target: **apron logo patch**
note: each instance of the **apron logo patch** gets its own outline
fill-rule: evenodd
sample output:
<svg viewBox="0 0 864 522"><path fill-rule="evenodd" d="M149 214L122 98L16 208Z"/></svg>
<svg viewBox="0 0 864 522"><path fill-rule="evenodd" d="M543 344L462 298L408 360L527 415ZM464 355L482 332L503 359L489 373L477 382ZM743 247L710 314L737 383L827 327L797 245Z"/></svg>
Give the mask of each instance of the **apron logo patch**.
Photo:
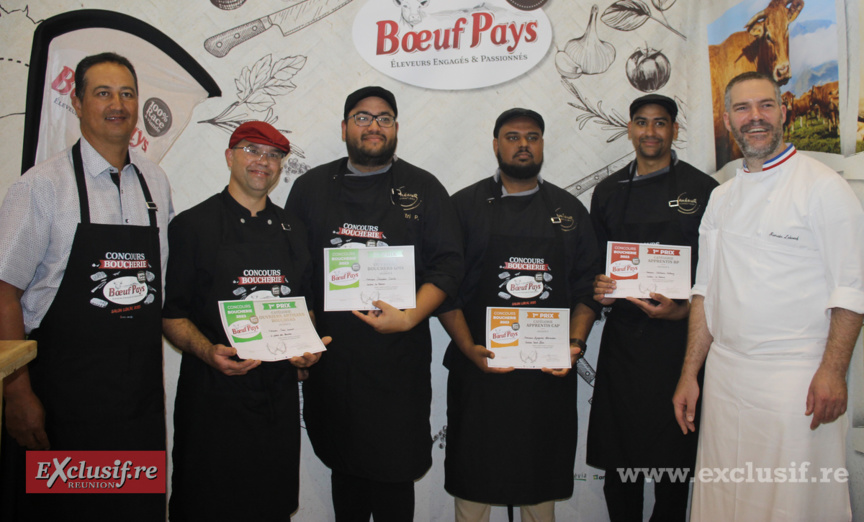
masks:
<svg viewBox="0 0 864 522"><path fill-rule="evenodd" d="M576 224L575 219L571 216L566 214L559 208L555 210L555 214L556 218L560 221L561 230L566 232L574 230L576 228Z"/></svg>
<svg viewBox="0 0 864 522"><path fill-rule="evenodd" d="M422 201L417 193L409 193L404 191L404 187L400 187L394 190L394 195L400 207L404 210L412 210L417 208L421 205Z"/></svg>
<svg viewBox="0 0 864 522"><path fill-rule="evenodd" d="M686 198L687 193L686 192L679 195L677 199L672 203L677 203L676 207L679 213L687 215L693 214L699 210L700 206L697 199L693 198Z"/></svg>
<svg viewBox="0 0 864 522"><path fill-rule="evenodd" d="M155 493L164 494L166 490L166 451L26 451L26 493L59 493L63 494L78 493Z"/></svg>
<svg viewBox="0 0 864 522"><path fill-rule="evenodd" d="M112 303L121 307L110 307L111 313L125 313L140 309L142 303L148 305L154 302L157 291L151 284L156 280L156 275L149 269L150 265L144 253L126 252L106 252L103 258L90 265L98 271L90 275L90 279L97 285L91 289L90 294L97 294L88 301L93 307L107 309Z"/></svg>

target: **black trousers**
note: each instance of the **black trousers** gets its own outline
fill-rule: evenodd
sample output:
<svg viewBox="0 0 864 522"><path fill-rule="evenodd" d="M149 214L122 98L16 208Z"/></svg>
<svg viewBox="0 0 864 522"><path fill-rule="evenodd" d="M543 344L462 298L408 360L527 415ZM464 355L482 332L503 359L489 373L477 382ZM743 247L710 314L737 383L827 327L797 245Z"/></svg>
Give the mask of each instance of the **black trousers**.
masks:
<svg viewBox="0 0 864 522"><path fill-rule="evenodd" d="M370 480L340 473L334 470L331 475L332 495L336 522L368 522L373 515L375 522L409 522L413 520L414 512L414 481L393 483Z"/></svg>
<svg viewBox="0 0 864 522"><path fill-rule="evenodd" d="M637 479L624 482L616 469L610 467L606 472L603 489L611 522L641 522L643 518L643 495L645 478L645 474L639 474ZM670 480L668 476L663 476L662 480L654 483L655 504L650 521L655 522L677 521L686 522L686 511L689 495L690 480L674 482Z"/></svg>

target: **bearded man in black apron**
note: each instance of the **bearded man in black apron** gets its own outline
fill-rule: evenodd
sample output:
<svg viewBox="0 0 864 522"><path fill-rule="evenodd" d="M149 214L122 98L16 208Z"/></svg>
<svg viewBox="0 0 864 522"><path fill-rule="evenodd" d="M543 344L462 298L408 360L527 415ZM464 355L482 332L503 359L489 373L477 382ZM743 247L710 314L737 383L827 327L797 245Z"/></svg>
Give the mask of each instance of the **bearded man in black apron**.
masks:
<svg viewBox="0 0 864 522"><path fill-rule="evenodd" d="M486 344L486 307L561 308L570 311L563 320L569 328L570 366L583 356L587 338L600 307L593 301L591 283L600 257L587 209L574 196L542 179L544 119L535 111L518 108L503 112L495 122L493 148L500 165L495 175L459 191L452 197L462 229L467 271L457 299L444 305L450 310L438 316L452 339L444 361L449 370L447 407L448 421L445 469L445 489L454 496L457 522L489 521L492 504L520 506L523 521L553 521L555 501L571 497L577 438L577 373L570 368L554 369L489 368L487 360L496 357Z"/></svg>
<svg viewBox="0 0 864 522"><path fill-rule="evenodd" d="M595 300L611 308L605 324L598 357L597 372L588 429L587 464L606 470L604 492L611 521L642 521L643 515L644 472L626 480L622 474L635 469L677 469L681 476L653 476L655 499L652 520L685 520L690 481L695 461L696 437L684 437L675 420L671 399L678 381L686 345L689 304L687 300L672 300L658 293L651 293L652 300L606 298L604 294L616 288L615 281L600 273L595 280ZM678 160L671 146L677 135L677 103L663 95L646 95L631 102L628 133L636 152L635 160L597 185L592 197L591 214L604 253L608 241L689 246L691 250L691 284L698 260L698 228L712 190L718 185L716 181L687 163Z"/></svg>
<svg viewBox="0 0 864 522"><path fill-rule="evenodd" d="M166 230L173 212L168 181L162 169L128 146L138 120L138 90L134 67L124 58L110 52L85 58L76 67L72 104L80 120L81 139L73 146L29 170L9 190L0 211L0 339L23 339L26 335L38 342L38 357L5 380L5 429L8 435L3 443L2 520L42 520L115 519L148 521L165 519L165 494L24 495L24 450L165 450L165 430L160 309L162 302L162 275L167 256Z"/></svg>
<svg viewBox="0 0 864 522"><path fill-rule="evenodd" d="M245 122L233 132L224 156L231 173L227 189L177 216L169 230L169 243L176 249L168 265L163 323L165 335L183 353L176 397L172 489L169 511L171 521L278 521L287 520L298 507L300 442L298 374L317 361L320 353L276 361L240 360L221 324L218 301L305 296L311 306L310 269L305 229L295 216L273 204L267 195L279 180L282 162L290 150L289 141L277 130L265 122Z"/></svg>
<svg viewBox="0 0 864 522"><path fill-rule="evenodd" d="M395 157L398 129L396 100L392 93L380 87L364 87L346 97L342 133L349 156L311 170L296 180L285 206L298 214L309 230L309 242L313 260L318 333L335 339L304 383L304 420L315 452L332 471L332 491L336 521L366 521L373 515L376 522L412 521L414 512L414 481L420 479L431 466L431 340L428 317L448 295L455 295L461 275L462 259L457 225L446 190L432 174ZM378 299L371 303L380 310L373 313L323 311L324 249L348 245L354 247L414 246L416 308L400 310Z"/></svg>

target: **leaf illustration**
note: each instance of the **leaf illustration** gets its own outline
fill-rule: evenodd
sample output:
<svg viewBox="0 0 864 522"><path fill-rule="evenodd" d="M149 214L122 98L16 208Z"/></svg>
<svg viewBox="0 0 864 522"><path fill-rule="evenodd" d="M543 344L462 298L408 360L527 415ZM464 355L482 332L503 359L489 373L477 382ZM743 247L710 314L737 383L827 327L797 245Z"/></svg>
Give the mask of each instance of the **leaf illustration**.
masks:
<svg viewBox="0 0 864 522"><path fill-rule="evenodd" d="M597 124L605 131L617 131L607 142L614 141L627 133L627 121L618 112L613 109L607 114L602 108L603 100L597 101L596 108L592 107L592 103L583 96L574 83L566 79L562 78L562 82L571 94L575 96L578 102L568 102L569 105L582 112L575 118L578 125L579 130L583 130L589 121L593 121Z"/></svg>
<svg viewBox="0 0 864 522"><path fill-rule="evenodd" d="M289 82L285 85L279 84L275 84L269 85L263 88L261 92L267 94L271 96L281 96L289 93L297 87L293 84Z"/></svg>
<svg viewBox="0 0 864 522"><path fill-rule="evenodd" d="M251 109L257 112L262 112L271 107L276 103L271 96L263 90L254 93L245 101L246 105Z"/></svg>
<svg viewBox="0 0 864 522"><path fill-rule="evenodd" d="M643 25L651 17L648 6L640 0L619 0L611 5L606 9L601 17L602 21L612 28L624 31L631 31Z"/></svg>
<svg viewBox="0 0 864 522"><path fill-rule="evenodd" d="M271 77L272 54L268 54L260 59L253 65L250 76L251 76L252 91L256 91L264 86Z"/></svg>
<svg viewBox="0 0 864 522"><path fill-rule="evenodd" d="M235 84L237 88L237 95L240 100L244 99L251 94L252 88L250 80L250 71L248 67L244 67L241 71L240 76L235 80Z"/></svg>
<svg viewBox="0 0 864 522"><path fill-rule="evenodd" d="M676 0L652 0L653 6L660 11L664 11L670 8L674 4Z"/></svg>
<svg viewBox="0 0 864 522"><path fill-rule="evenodd" d="M288 81L302 69L306 62L306 56L290 56L282 59L273 64L272 71L272 77L282 82Z"/></svg>

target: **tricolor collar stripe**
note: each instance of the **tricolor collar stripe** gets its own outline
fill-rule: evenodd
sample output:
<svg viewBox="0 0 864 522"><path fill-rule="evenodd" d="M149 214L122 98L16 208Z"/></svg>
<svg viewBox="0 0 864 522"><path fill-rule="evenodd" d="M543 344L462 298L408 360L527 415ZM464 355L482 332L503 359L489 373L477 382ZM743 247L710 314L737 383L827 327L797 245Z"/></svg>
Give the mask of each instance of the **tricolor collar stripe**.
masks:
<svg viewBox="0 0 864 522"><path fill-rule="evenodd" d="M770 170L784 163L794 155L797 151L794 144L790 144L783 152L763 164L762 171ZM743 168L743 172L750 172L745 161Z"/></svg>

